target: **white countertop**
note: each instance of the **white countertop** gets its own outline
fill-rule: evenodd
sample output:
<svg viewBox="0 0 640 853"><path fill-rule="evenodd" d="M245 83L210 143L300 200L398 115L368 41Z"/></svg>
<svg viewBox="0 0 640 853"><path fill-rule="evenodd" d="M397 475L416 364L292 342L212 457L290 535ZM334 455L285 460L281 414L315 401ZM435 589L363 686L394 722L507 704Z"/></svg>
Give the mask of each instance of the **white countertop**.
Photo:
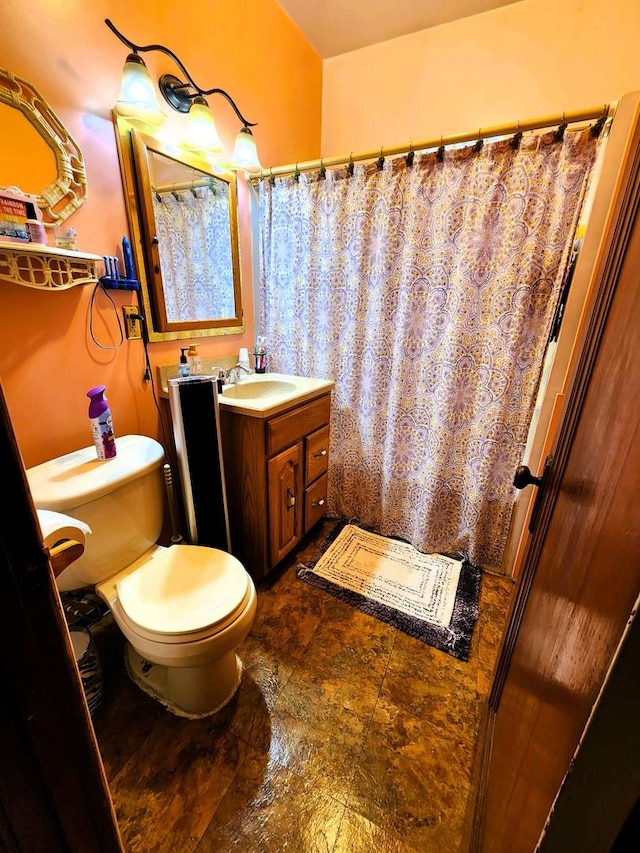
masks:
<svg viewBox="0 0 640 853"><path fill-rule="evenodd" d="M331 390L335 384L333 380L276 373L254 374L244 377L237 383L225 386L223 393L218 395L220 409L257 418L267 418L300 404L319 397ZM203 375L216 374L218 367L228 370L236 364L234 357L203 360ZM160 392L163 397L168 397L168 379L177 377L177 365L166 365L158 368ZM237 398L238 392L247 397ZM259 385L265 384L264 392Z"/></svg>

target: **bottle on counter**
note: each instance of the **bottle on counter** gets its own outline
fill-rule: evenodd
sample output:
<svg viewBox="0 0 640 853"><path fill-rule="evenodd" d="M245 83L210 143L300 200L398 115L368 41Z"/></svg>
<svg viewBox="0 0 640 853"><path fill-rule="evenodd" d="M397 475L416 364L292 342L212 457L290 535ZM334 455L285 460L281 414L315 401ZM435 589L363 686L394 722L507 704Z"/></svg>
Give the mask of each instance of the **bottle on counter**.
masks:
<svg viewBox="0 0 640 853"><path fill-rule="evenodd" d="M90 398L89 413L90 424L97 455L99 459L107 459L114 458L117 452L111 411L105 395L106 386L100 385L89 390L86 396Z"/></svg>
<svg viewBox="0 0 640 853"><path fill-rule="evenodd" d="M190 368L190 375L200 375L202 372L202 362L197 350L197 345L190 345L187 355Z"/></svg>
<svg viewBox="0 0 640 853"><path fill-rule="evenodd" d="M242 348L239 349L238 365L242 366L248 371L250 371L250 365L248 352L248 348Z"/></svg>
<svg viewBox="0 0 640 853"><path fill-rule="evenodd" d="M181 348L181 353L179 361L178 369L178 373L180 377L185 377L190 375L191 371L191 366L188 359L187 354L189 347Z"/></svg>

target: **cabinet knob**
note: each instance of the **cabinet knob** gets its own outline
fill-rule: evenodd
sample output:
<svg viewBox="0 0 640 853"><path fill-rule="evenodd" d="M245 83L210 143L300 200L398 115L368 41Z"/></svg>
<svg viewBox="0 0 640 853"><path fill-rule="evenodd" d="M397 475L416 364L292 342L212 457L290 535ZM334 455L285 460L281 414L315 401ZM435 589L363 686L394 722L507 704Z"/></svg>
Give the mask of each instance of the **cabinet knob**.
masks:
<svg viewBox="0 0 640 853"><path fill-rule="evenodd" d="M287 494L287 508L291 508L295 506L296 500L296 498L288 489Z"/></svg>
<svg viewBox="0 0 640 853"><path fill-rule="evenodd" d="M325 503L325 499L323 498L316 502L314 502L312 503L312 507L320 507L324 505Z"/></svg>
<svg viewBox="0 0 640 853"><path fill-rule="evenodd" d="M313 454L313 458L318 458L323 457L327 455L327 451L328 450L324 449L321 451Z"/></svg>

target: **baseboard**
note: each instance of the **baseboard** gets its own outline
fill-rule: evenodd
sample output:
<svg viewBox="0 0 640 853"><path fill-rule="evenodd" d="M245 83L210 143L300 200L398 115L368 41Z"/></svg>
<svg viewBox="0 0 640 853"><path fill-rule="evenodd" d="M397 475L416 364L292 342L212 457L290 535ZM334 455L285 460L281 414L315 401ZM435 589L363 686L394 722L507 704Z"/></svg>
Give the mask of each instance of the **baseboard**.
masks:
<svg viewBox="0 0 640 853"><path fill-rule="evenodd" d="M461 853L466 849L466 853L482 853L482 846L486 798L496 716L495 712L487 703L484 707L480 725L472 778L472 789L475 793L475 797L470 798L467 823L468 831L466 842L466 848L461 848Z"/></svg>

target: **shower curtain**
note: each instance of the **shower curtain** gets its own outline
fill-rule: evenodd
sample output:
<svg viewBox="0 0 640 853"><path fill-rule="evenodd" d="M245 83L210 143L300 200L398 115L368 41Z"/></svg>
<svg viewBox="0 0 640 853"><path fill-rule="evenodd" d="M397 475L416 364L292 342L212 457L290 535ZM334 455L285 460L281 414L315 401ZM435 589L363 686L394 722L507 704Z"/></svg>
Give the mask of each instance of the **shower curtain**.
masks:
<svg viewBox="0 0 640 853"><path fill-rule="evenodd" d="M172 322L234 317L236 312L234 297L232 252L229 219L228 197L226 193L216 193L207 187L154 195L153 206L159 244L167 319Z"/></svg>
<svg viewBox="0 0 640 853"><path fill-rule="evenodd" d="M328 513L355 520L381 533L406 539L421 551L459 554L482 567L500 567L515 497L512 480L526 442L543 360L580 207L597 150L598 139L588 130L526 137L431 153L348 168L260 182L261 325L269 344L271 370L333 379Z"/></svg>

